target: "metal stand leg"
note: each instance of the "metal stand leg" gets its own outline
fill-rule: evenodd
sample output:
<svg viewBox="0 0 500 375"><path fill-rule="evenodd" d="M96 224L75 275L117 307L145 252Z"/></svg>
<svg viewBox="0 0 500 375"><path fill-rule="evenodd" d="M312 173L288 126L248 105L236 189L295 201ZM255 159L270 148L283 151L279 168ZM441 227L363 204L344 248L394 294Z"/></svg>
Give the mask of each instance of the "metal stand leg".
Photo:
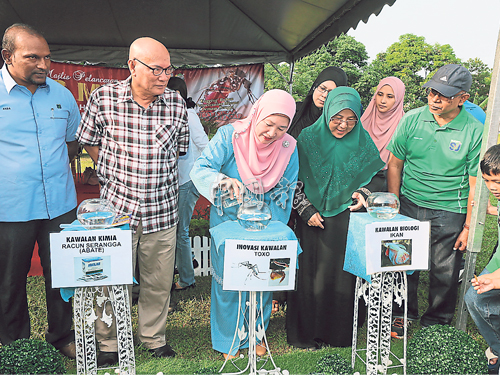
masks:
<svg viewBox="0 0 500 375"><path fill-rule="evenodd" d="M281 371L276 365L272 357L265 333L265 326L263 318L262 292L251 291L249 294L249 299L246 303L248 308L243 313L243 317L248 329L248 342L249 346L248 353L248 362L245 368L241 369L236 365L235 360L229 360L241 371L228 374L230 375L242 374L248 369L250 375L262 374L283 375L289 375L287 370ZM256 355L257 340L265 343L267 350L267 354L273 366L273 370L265 370L264 367L267 363L267 359L261 363L261 358ZM241 310L241 290L239 293L239 304L238 319L232 345L229 351L230 354L233 351L236 337L240 339L238 343L245 338L244 329L239 330L239 325ZM260 308L257 307L257 293L259 293L260 303ZM227 358L219 372L222 372L228 360ZM244 318L248 310L248 321ZM260 325L256 325L260 316Z"/></svg>
<svg viewBox="0 0 500 375"><path fill-rule="evenodd" d="M76 288L74 302L74 314L75 336L77 359L77 374L97 374L97 369L95 335L95 322L98 318L95 312L94 305L94 300L97 299L97 303L101 306L106 302L111 303L116 320L119 360L119 366L120 374L124 374L135 375L135 363L132 332L131 318L127 286L120 285L109 287L109 296L106 296L102 287L94 287ZM98 319L104 320L102 316Z"/></svg>
<svg viewBox="0 0 500 375"><path fill-rule="evenodd" d="M356 283L355 301L354 308L352 355L352 365L354 368L356 357L360 358L366 366L366 373L370 375L374 375L379 372L385 374L389 368L403 367L404 375L406 375L406 352L407 332L405 323L404 338L404 351L403 358L398 358L390 349L390 339L392 315L392 304L394 299L399 303L405 302L407 298L406 279L406 273L402 272L384 272L371 275L371 285L358 277ZM367 338L366 361L358 354L366 349L357 349L357 316L359 308L359 298L363 296L368 306L368 317ZM390 358L391 355L402 364L392 366ZM407 308L405 303L404 321L407 322Z"/></svg>

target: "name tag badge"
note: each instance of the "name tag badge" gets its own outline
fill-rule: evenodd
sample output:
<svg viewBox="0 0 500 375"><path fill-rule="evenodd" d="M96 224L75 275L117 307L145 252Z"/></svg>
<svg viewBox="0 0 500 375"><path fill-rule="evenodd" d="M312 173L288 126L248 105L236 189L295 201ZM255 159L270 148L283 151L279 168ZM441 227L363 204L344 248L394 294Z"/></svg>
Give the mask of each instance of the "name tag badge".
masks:
<svg viewBox="0 0 500 375"><path fill-rule="evenodd" d="M452 151L457 152L460 150L462 143L460 141L452 140L451 140L449 145L449 149Z"/></svg>

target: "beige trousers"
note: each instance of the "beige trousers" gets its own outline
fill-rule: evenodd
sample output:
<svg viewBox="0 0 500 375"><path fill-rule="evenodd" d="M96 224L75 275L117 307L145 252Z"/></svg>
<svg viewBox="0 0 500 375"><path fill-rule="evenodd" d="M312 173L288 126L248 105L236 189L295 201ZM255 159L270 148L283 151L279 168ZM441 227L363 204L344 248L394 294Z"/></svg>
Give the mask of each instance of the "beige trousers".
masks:
<svg viewBox="0 0 500 375"><path fill-rule="evenodd" d="M170 292L173 278L176 242L176 226L158 232L147 234L142 234L142 222L138 228L132 239L133 259L133 270L138 262L140 275L140 288L138 306L138 325L137 338L146 348L153 349L166 345L166 323L170 298ZM96 329L96 336L101 351L108 352L117 352L116 325L114 320L110 327L99 319L102 315L102 311L97 310L98 318L95 323ZM111 314L111 307L109 302L106 306L106 313ZM128 289L131 307L131 285Z"/></svg>

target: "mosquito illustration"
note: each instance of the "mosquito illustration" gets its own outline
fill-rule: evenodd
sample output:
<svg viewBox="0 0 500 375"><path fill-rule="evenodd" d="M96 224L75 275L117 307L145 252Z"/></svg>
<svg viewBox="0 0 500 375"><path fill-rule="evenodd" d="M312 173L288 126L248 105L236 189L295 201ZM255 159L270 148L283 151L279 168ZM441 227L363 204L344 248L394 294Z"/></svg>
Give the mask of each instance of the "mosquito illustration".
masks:
<svg viewBox="0 0 500 375"><path fill-rule="evenodd" d="M248 261L243 261L245 262L240 262L238 265L238 267L243 266L247 267L250 271L247 276L244 283L246 285L247 280L248 280L252 277L254 277L261 280L266 280L258 276L260 273L264 273L265 274L267 272L260 272L257 264L252 264Z"/></svg>

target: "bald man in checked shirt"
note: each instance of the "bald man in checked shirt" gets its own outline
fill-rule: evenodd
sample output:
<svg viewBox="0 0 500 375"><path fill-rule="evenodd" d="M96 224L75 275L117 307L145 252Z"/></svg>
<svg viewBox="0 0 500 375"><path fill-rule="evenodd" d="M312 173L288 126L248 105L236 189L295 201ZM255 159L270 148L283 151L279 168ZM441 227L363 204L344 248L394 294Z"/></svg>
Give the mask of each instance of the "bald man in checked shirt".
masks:
<svg viewBox="0 0 500 375"><path fill-rule="evenodd" d="M77 133L77 138L95 162L97 173L102 184L101 197L110 201L120 214L130 214L133 234L133 266L138 262L141 286L138 304L139 319L137 338L156 357L175 357L175 352L166 341L166 321L170 297L170 288L173 276L176 239L178 188L177 155L187 152L189 141L189 131L185 103L178 93L167 88L168 81L173 72L168 51L163 44L151 38L145 37L134 41L130 47L128 65L131 75L126 80L100 87L92 93ZM97 365L102 366L118 362L116 330L99 323L96 332L100 348Z"/></svg>

